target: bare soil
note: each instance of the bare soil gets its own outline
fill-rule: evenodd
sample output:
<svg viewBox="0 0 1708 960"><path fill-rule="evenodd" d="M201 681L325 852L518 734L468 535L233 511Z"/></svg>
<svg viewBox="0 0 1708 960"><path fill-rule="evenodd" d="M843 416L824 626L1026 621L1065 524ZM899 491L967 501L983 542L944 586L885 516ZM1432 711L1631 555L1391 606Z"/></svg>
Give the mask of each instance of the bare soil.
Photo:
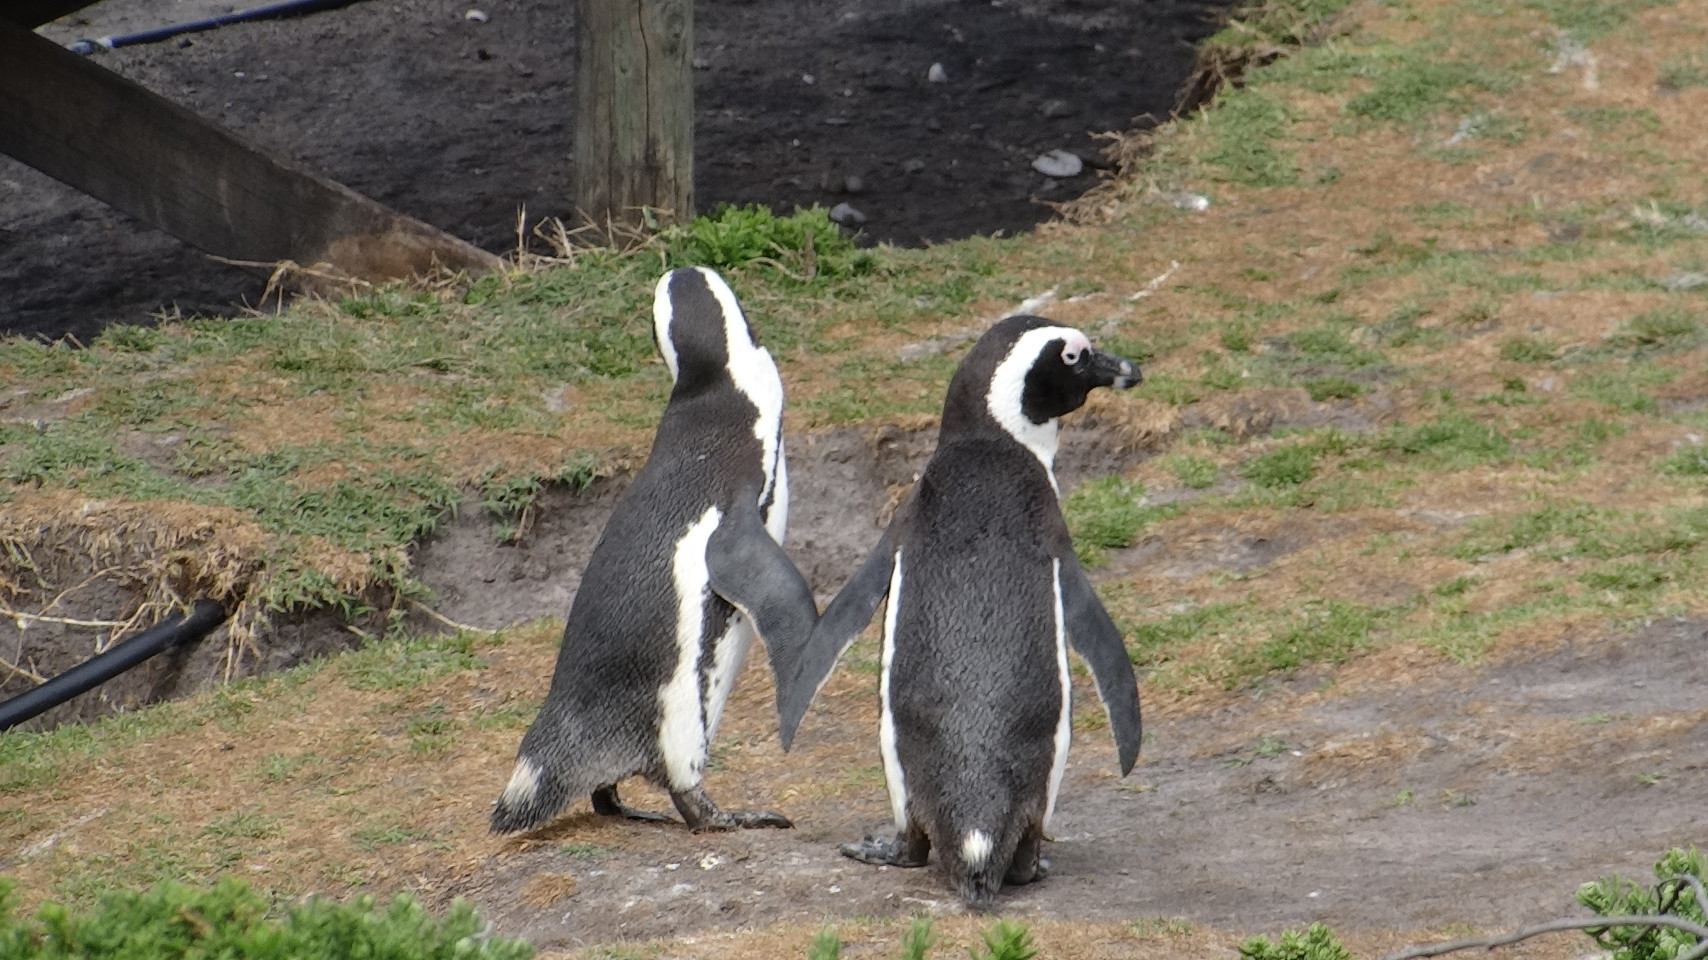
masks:
<svg viewBox="0 0 1708 960"><path fill-rule="evenodd" d="M1666 846L1708 843L1700 811L1708 786L1708 622L1676 619L1507 643L1476 668L1410 646L1377 652L1337 668L1310 668L1248 688L1179 694L1142 679L1149 731L1138 768L1122 780L1090 681L1078 679L1075 744L1061 792L1047 881L1006 893L999 908L1047 930L1083 925L1065 940L1098 956L1140 956L1122 925L1141 918L1182 918L1205 930L1253 933L1323 921L1382 945L1457 925L1507 927L1577 912L1570 896L1579 882L1616 871L1639 879ZM213 723L158 739L57 786L50 816L0 861L27 885L52 863L42 845L124 852L156 804L179 811L183 830L243 812L275 821L287 832L247 843L245 869L360 889L414 889L435 904L471 899L503 934L529 937L549 954L612 941L662 941L660 956L702 956L700 945L753 936L752 951L778 932L962 911L931 871L872 868L839 857L836 843L889 829L877 740L875 655L869 638L855 645L809 715L789 756L777 744L770 679L757 650L734 694L708 777L708 789L723 805L782 809L797 829L694 836L684 827L607 821L579 802L548 828L516 839L485 835L485 808L507 775L519 730L466 725L448 754L420 753L406 733L412 715L474 718L543 696L555 653L550 627L483 651L484 667L398 694L349 688L324 675L282 695L304 703L253 736ZM580 493L549 489L519 544L499 544L491 519L470 505L414 558L438 616L491 628L563 612L621 482L607 479ZM932 431L888 427L797 435L790 440L794 506L789 547L826 599L875 541L880 519L932 449ZM1294 511L1263 531L1143 542L1112 557L1101 578L1250 576L1369 531ZM1065 431L1061 469L1065 487L1114 470L1131 470L1150 454L1089 417ZM354 843L360 823L407 824L420 839L377 850ZM668 810L665 795L633 782L624 797L634 804ZM1578 956L1583 942L1564 937L1538 955ZM280 761L303 762L304 781L274 778ZM1347 416L1347 411L1298 405L1292 416ZM329 623L297 628L327 640Z"/></svg>
<svg viewBox="0 0 1708 960"><path fill-rule="evenodd" d="M699 204L853 205L865 215L864 238L908 245L1031 228L1096 182L1102 132L1123 131L1168 115L1193 63L1192 44L1210 32L1228 0L1167 0L1113 5L1067 0L741 0L696 6L696 187ZM517 214L570 218L574 4L556 0L482 4L444 0L393 0L281 21L236 25L157 44L99 52L98 62L270 150L497 253L515 250ZM259 297L265 277L215 260L7 158L0 158L0 333L87 338L111 322L142 322L161 308L220 315ZM138 31L231 9L217 0L108 0L41 31L58 42ZM1032 170L1032 159L1052 149L1069 149L1090 162L1079 176L1055 181ZM933 63L942 64L947 82L926 80ZM464 18L471 7L484 9L486 23Z"/></svg>
<svg viewBox="0 0 1708 960"><path fill-rule="evenodd" d="M1003 911L1038 920L1116 922L1142 917L1180 917L1215 929L1264 930L1323 921L1352 932L1512 926L1573 912L1576 884L1613 871L1640 878L1666 846L1705 843L1700 801L1708 787L1708 623L1669 620L1508 650L1476 669L1413 650L1393 651L1341 669L1313 668L1262 688L1152 703L1140 766L1121 780L1090 683L1078 690L1079 722L1049 852L1055 871L1045 882L1004 895ZM556 950L615 940L659 940L794 923L960 910L932 872L874 868L840 858L836 843L889 829L875 730L876 680L856 649L807 719L792 756L780 756L771 720L769 679L758 657L750 665L723 737L731 754L711 776L711 792L728 806L775 806L796 818L797 830L694 836L678 828L604 821L580 803L554 825L520 841L502 842L433 889L474 900L500 928ZM548 503L521 547L494 547L488 522L466 514L417 557L445 616L487 627L565 609L573 590L562 571L578 569L613 498L610 488ZM932 433L846 430L795 438L790 549L827 599L877 537L877 519L931 450ZM1118 580L1143 563L1171 576L1257 572L1288 552L1355 531L1298 518L1260 538L1231 535L1169 549L1150 540L1118 553L1101 576ZM1081 424L1063 438L1064 486L1144 459L1096 427ZM635 784L634 796L668 810L667 798Z"/></svg>

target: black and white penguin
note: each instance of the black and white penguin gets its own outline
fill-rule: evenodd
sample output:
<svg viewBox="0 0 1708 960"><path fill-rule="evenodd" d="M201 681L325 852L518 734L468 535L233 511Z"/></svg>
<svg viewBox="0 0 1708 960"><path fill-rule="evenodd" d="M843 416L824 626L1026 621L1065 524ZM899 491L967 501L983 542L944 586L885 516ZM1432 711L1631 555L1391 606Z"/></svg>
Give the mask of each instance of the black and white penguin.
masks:
<svg viewBox="0 0 1708 960"><path fill-rule="evenodd" d="M617 504L594 550L573 602L547 698L521 743L515 767L492 812L491 829L498 834L530 829L545 824L577 796L590 793L595 812L641 819L669 818L628 808L618 801L617 782L636 773L667 789L684 820L695 830L791 825L785 817L772 812L720 810L700 786L708 748L756 630L766 641L773 670L784 677L793 671L779 659L804 645L819 612L808 584L780 546L786 523L788 488L781 427L783 385L769 352L759 346L733 292L715 272L699 267L668 272L656 285L654 304L654 341L675 381L648 459Z"/></svg>
<svg viewBox="0 0 1708 960"><path fill-rule="evenodd" d="M869 863L923 867L932 848L951 884L970 904L985 901L1003 885L1031 883L1048 870L1039 852L1054 809L1072 732L1068 648L1072 646L1090 667L1114 732L1123 777L1136 761L1140 740L1139 692L1123 640L1076 560L1061 510L1052 467L1060 416L1080 407L1094 387L1126 388L1141 380L1134 363L1096 351L1083 333L1039 317L1015 315L993 325L962 360L948 387L937 450L873 551L826 609L779 700L782 740L787 748L808 706L844 649L888 596L883 626L880 742L897 837L842 845L843 854Z"/></svg>

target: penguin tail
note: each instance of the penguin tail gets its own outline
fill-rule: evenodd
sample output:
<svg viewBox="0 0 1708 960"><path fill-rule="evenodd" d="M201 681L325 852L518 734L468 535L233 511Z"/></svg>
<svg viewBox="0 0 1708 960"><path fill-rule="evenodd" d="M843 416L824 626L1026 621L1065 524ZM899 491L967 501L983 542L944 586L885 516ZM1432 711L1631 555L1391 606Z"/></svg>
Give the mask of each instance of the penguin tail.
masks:
<svg viewBox="0 0 1708 960"><path fill-rule="evenodd" d="M992 909L996 895L1000 890L1016 845L1008 830L988 831L981 829L966 830L958 844L950 844L943 859L951 884L968 907L982 911Z"/></svg>
<svg viewBox="0 0 1708 960"><path fill-rule="evenodd" d="M491 833L506 834L529 830L544 825L573 800L569 785L540 762L524 754L519 757L509 780L495 803L490 820Z"/></svg>

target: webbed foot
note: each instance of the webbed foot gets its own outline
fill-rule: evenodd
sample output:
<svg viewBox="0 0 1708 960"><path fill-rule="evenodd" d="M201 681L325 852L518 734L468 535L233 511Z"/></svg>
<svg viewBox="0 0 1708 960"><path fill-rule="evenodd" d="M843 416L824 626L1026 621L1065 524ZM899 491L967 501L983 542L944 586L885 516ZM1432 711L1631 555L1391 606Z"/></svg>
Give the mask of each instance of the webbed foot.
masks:
<svg viewBox="0 0 1708 960"><path fill-rule="evenodd" d="M864 863L909 868L926 866L929 856L918 849L918 844L910 843L907 838L899 834L894 838L885 840L867 836L860 842L840 844L838 848L841 854Z"/></svg>
<svg viewBox="0 0 1708 960"><path fill-rule="evenodd" d="M759 828L792 828L793 824L788 818L776 812L759 810L722 810L699 786L687 791L672 792L672 800L692 831L699 832Z"/></svg>

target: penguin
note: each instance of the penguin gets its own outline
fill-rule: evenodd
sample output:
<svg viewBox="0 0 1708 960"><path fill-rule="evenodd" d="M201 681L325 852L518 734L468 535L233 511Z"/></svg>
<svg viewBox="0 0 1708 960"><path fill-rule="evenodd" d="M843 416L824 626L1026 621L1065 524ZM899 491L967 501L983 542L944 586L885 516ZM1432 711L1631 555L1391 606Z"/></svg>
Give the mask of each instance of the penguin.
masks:
<svg viewBox="0 0 1708 960"><path fill-rule="evenodd" d="M758 344L733 292L717 273L701 267L669 271L655 286L653 338L674 382L647 461L621 497L596 544L571 607L547 698L521 742L515 766L490 815L492 832L509 833L543 826L577 796L588 794L598 814L668 822L668 815L627 808L616 793L619 780L638 774L668 790L678 812L693 831L792 826L788 818L770 811L721 810L703 791L702 776L710 743L755 633L764 639L777 676L793 672L786 660L804 646L819 612L810 587L782 548L789 495L781 427L784 388L770 353Z"/></svg>
<svg viewBox="0 0 1708 960"><path fill-rule="evenodd" d="M987 903L1004 884L1027 884L1046 875L1050 864L1039 855L1055 806L1071 737L1069 646L1089 665L1115 737L1123 777L1138 758L1141 730L1137 683L1121 636L1075 558L1053 471L1059 417L1081 407L1091 389L1128 388L1142 379L1134 363L1096 350L1082 332L1036 316L1010 316L984 333L959 365L948 386L936 451L869 556L825 609L778 700L782 742L787 749L807 708L841 654L887 597L882 633L880 747L897 836L841 845L842 854L864 862L902 867L924 866L933 848L951 887L975 908Z"/></svg>

